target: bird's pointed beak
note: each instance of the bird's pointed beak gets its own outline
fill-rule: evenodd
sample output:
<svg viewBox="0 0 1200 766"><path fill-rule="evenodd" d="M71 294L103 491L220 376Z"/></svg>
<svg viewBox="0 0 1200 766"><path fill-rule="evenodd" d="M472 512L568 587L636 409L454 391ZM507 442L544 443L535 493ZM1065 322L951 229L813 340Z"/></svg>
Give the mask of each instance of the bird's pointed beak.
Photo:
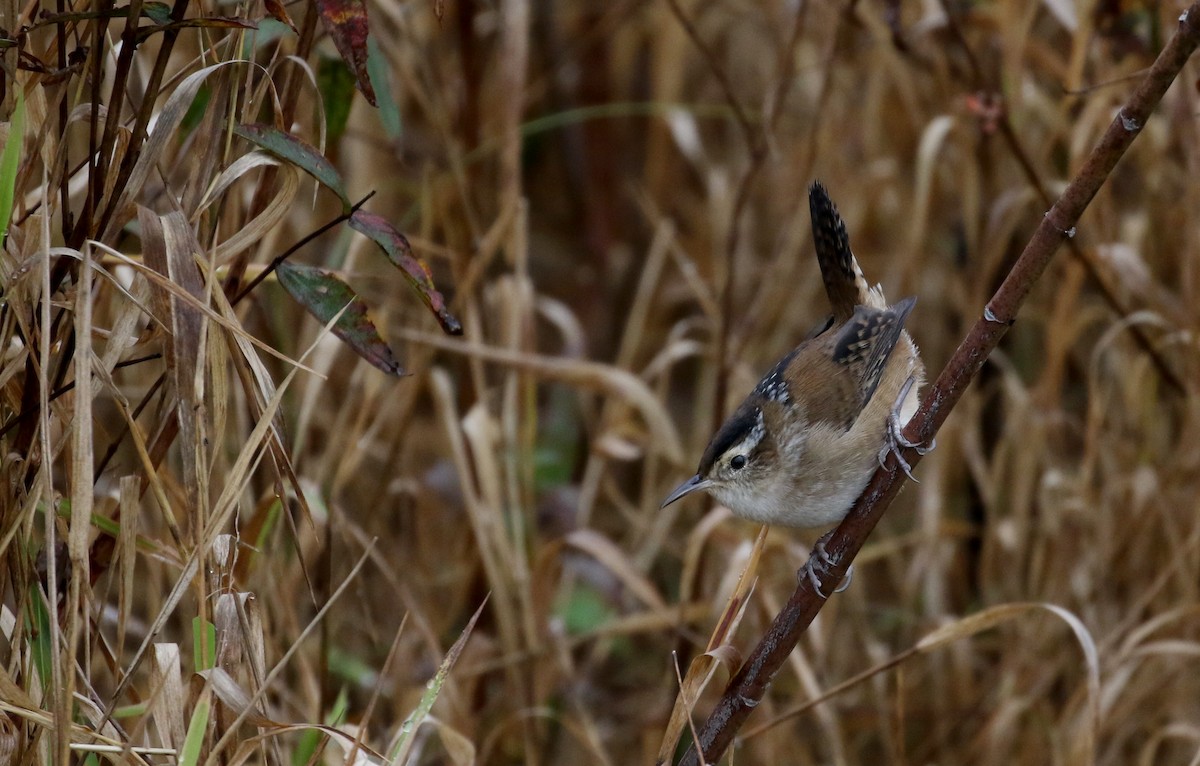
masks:
<svg viewBox="0 0 1200 766"><path fill-rule="evenodd" d="M672 503L693 492L699 490L703 490L707 488L711 485L711 481L703 479L697 474L688 479L673 490L663 502L659 509L664 508Z"/></svg>

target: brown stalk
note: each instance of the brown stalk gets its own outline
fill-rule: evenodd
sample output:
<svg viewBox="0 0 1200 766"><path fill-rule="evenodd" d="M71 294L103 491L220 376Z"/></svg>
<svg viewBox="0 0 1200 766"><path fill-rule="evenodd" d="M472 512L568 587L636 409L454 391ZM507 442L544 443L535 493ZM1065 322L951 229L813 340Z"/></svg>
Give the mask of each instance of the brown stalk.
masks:
<svg viewBox="0 0 1200 766"><path fill-rule="evenodd" d="M1040 175L1014 128L1006 107L1002 108L996 122L1000 134L1028 182L1044 205L1051 206L1052 200ZM1083 268L1089 279L1098 289L1103 299L1119 317L1128 316L1131 312L1118 295L1114 287L1096 263L1095 257L1072 239L1067 242L1070 254ZM1128 332L1144 353L1148 355L1160 375L1177 393L1187 394L1187 386L1139 324L1131 323L1128 327ZM962 50L969 64L974 88L1000 93L1000 89L989 84L977 57L967 41L948 0L942 0L941 4L947 19L947 26L954 40Z"/></svg>
<svg viewBox="0 0 1200 766"><path fill-rule="evenodd" d="M68 200L69 174L64 173L59 182L64 237L78 249L86 238L103 232L114 210L118 194L114 194L106 209L97 214L109 168L101 160L111 156L132 66L141 2L136 0L128 10L122 53L119 59L111 94L114 104L110 105L103 138L99 133L100 75L103 36L109 20L106 14L112 11L111 2L101 8L94 32L93 81L92 94L93 112L89 127L89 154L85 162L90 166L88 191L82 215L72 221ZM131 143L120 169L116 189L123 188L138 155L138 147L158 93L158 85L179 31L169 30L162 46L134 129ZM17 437L18 451L27 450L32 438L38 402L24 394L21 407L22 428ZM57 367L53 375L53 388L62 390L66 373L74 354L74 329L68 327ZM51 277L51 292L56 291L64 278L74 269L74 260L62 259L54 265ZM24 391L36 391L36 371L31 363L26 370ZM58 24L60 62L65 66L65 26ZM177 0L172 12L172 19L181 20L187 8L187 0ZM67 88L63 96L59 103L59 121L64 127L67 122ZM55 315L52 332L55 336L63 313L60 309ZM67 161L64 147L61 161L65 167ZM58 9L61 14L66 11L60 2Z"/></svg>
<svg viewBox="0 0 1200 766"><path fill-rule="evenodd" d="M113 2L104 2L99 9L101 13L92 27L92 47L89 62L91 66L91 96L92 112L89 122L88 162L89 166L89 191L84 203L83 214L75 222L75 227L68 243L77 250L88 236L95 208L99 201L98 195L103 186L98 177L102 163L100 155L100 121L99 114L102 101L103 69L103 57L106 50L105 36L109 23L108 11L113 7ZM52 286L56 288L63 275L64 262L60 261L52 278ZM120 84L114 82L114 91Z"/></svg>
<svg viewBox="0 0 1200 766"><path fill-rule="evenodd" d="M121 195L119 191L125 188L140 155L140 148L146 136L146 129L152 116L164 75L180 31L177 27L163 31L163 38L140 105L130 137L130 143L120 166L114 191L93 230L98 233L106 231L110 219L117 213L116 204ZM175 0L170 16L172 22L183 21L188 8L188 0ZM136 26L137 19L133 19L131 23Z"/></svg>
<svg viewBox="0 0 1200 766"><path fill-rule="evenodd" d="M699 51L718 82L741 130L750 154L750 161L738 183L725 244L726 259L724 281L721 288L719 326L717 336L716 359L719 367L714 399L713 418L718 421L725 409L728 376L727 372L729 344L737 273L734 261L740 238L740 222L743 211L749 199L751 188L766 155L766 141L765 130L756 130L743 107L727 74L719 64L715 53L702 37L677 0L668 0L668 4L689 38Z"/></svg>
<svg viewBox="0 0 1200 766"><path fill-rule="evenodd" d="M922 405L903 432L911 441L924 442L931 440L1016 317L1017 311L1063 241L1074 235L1076 222L1135 138L1200 41L1200 1L1179 16L1179 28L1053 207L1046 214L1025 249L924 398ZM730 681L698 737L704 762L714 763L721 758L814 617L826 603L805 577L736 675ZM877 471L856 504L825 545L833 563L821 579L821 589L828 594L842 580L853 559L904 483L893 456ZM699 761L697 747L692 747L681 762L684 766L695 766ZM911 466L921 459L911 448L903 454Z"/></svg>
<svg viewBox="0 0 1200 766"><path fill-rule="evenodd" d="M735 261L740 239L740 221L750 198L750 192L768 154L768 135L775 125L785 98L794 78L794 51L801 37L807 4L798 5L787 47L779 62L780 76L760 129L756 129L738 98L734 87L727 74L719 64L715 53L706 43L677 0L668 0L671 10L708 65L721 87L738 123L750 154L749 164L739 181L725 245L725 277L720 300L721 309L716 353L719 369L713 407L714 417L719 419L724 411L729 376L727 372L737 271Z"/></svg>
<svg viewBox="0 0 1200 766"><path fill-rule="evenodd" d="M98 154L93 159L94 164L90 173L91 186L90 191L91 199L88 204L88 217L80 221L80 227L90 238L103 231L103 221L97 222L91 215L101 202L109 171L108 165L116 142L118 125L122 122L122 115L127 94L129 76L137 49L137 37L142 6L141 0L131 0L128 6L128 15L121 37L121 49L117 64L101 143ZM149 93L147 98L152 99L155 94ZM97 49L97 59L101 55Z"/></svg>

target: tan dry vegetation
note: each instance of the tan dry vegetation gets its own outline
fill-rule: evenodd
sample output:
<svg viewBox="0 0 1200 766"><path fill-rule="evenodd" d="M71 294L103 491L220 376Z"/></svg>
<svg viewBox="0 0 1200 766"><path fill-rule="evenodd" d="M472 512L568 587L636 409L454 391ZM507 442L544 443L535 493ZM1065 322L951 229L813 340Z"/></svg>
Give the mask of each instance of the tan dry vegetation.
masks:
<svg viewBox="0 0 1200 766"><path fill-rule="evenodd" d="M387 377L328 335L270 279L234 308L221 285L241 263L251 273L339 213L336 200L290 164L256 168L232 123L276 120L314 146L326 135L311 70L335 52L327 38L300 65L292 32L182 28L153 103L158 120L132 177L110 179L103 200L123 198L108 226L73 229L86 218L93 59L63 75L19 71L28 123L3 265L0 538L0 749L16 763L50 762L80 745L116 745L98 760L170 764L172 757L121 748L179 748L209 762L340 763L353 742L413 763L652 763L686 667L703 649L750 554L757 529L694 500L659 511L662 495L692 469L717 419L825 312L808 227L806 185L820 177L839 203L864 270L894 297L919 296L909 326L936 373L1046 210L1018 157L1056 194L1174 27L1182 4L1103 4L1086 15L1072 3L1007 0L954 7L954 26L937 3L690 3L683 9L709 53L691 41L667 3L370 3L371 27L399 126L356 96L347 132L323 146L356 198L406 231L466 327L463 338L446 337L370 242L340 225L294 258L336 270L360 291L411 376ZM737 748L736 763L1187 764L1200 754L1200 442L1196 336L1200 298L1200 106L1193 61L1095 201L1007 338L939 435L939 444L860 556L852 588L833 598L760 705ZM745 654L786 597L814 536L772 530L757 565L758 579L725 659ZM113 83L123 15L97 39L94 18L31 30L24 50L46 63L82 45L107 52L95 71ZM137 49L111 162L118 166L163 41L159 33ZM246 53L202 77L208 108L200 123L159 131L171 110L192 104L189 77ZM449 651L456 660L418 730L406 724ZM259 6L203 4L187 15L263 17ZM694 713L699 724L730 669L720 666ZM854 678L858 680L763 731L761 725ZM1014 131L1007 137L987 107L999 93ZM759 135L768 153L738 201ZM311 6L287 7L302 30ZM727 320L728 364L716 353ZM466 643L451 648L483 605ZM322 742L321 722L345 733Z"/></svg>

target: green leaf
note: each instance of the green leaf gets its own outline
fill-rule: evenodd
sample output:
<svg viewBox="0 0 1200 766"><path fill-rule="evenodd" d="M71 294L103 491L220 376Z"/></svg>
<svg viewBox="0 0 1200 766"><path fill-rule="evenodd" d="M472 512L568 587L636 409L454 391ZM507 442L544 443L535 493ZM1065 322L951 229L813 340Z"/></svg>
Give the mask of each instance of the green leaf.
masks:
<svg viewBox="0 0 1200 766"><path fill-rule="evenodd" d="M199 762L208 726L211 702L207 692L201 698L197 704L189 723L183 747L178 760L179 766L196 766Z"/></svg>
<svg viewBox="0 0 1200 766"><path fill-rule="evenodd" d="M348 681L361 688L372 688L379 683L379 675L378 671L357 654L342 650L337 647L331 647L327 655L328 668L330 675Z"/></svg>
<svg viewBox="0 0 1200 766"><path fill-rule="evenodd" d="M574 391L563 385L550 385L546 403L538 419L538 433L534 452L535 486L541 491L568 484L574 475L579 458L581 434L581 425Z"/></svg>
<svg viewBox="0 0 1200 766"><path fill-rule="evenodd" d="M181 133L185 136L189 134L198 126L204 115L212 95L211 88L205 83L199 89L183 118L181 124Z"/></svg>
<svg viewBox="0 0 1200 766"><path fill-rule="evenodd" d="M240 124L234 128L236 134L274 155L299 167L336 194L342 201L344 210L349 210L351 206L342 178L334 166L314 147L289 134L270 126L257 124Z"/></svg>
<svg viewBox="0 0 1200 766"><path fill-rule="evenodd" d="M413 254L411 247L406 238L383 217L358 209L350 218L350 226L376 242L395 266L399 268L435 316L445 333L453 335L462 335L462 323L447 310L444 298L434 285L431 273L427 265Z"/></svg>
<svg viewBox="0 0 1200 766"><path fill-rule="evenodd" d="M271 18L263 18L258 23L258 29L254 35L247 35L244 39L242 50L242 58L252 59L256 51L262 51L279 40L288 37L297 37L295 31L286 24Z"/></svg>
<svg viewBox="0 0 1200 766"><path fill-rule="evenodd" d="M321 56L318 63L317 82L325 109L326 126L330 145L335 145L344 132L348 121L355 92L354 76L340 58Z"/></svg>
<svg viewBox="0 0 1200 766"><path fill-rule="evenodd" d="M568 635L575 636L591 632L615 617L615 611L605 599L594 589L583 584L577 584L566 594L561 595L555 607L555 612L562 620Z"/></svg>
<svg viewBox="0 0 1200 766"><path fill-rule="evenodd" d="M164 2L152 1L150 2L143 2L141 10L141 15L146 18L150 19L153 23L159 26L164 26L171 22L171 6Z"/></svg>
<svg viewBox="0 0 1200 766"><path fill-rule="evenodd" d="M378 104L379 118L386 135L393 142L399 141L402 136L403 126L400 111L391 86L390 66L374 37L368 40L368 55L367 66L371 81L380 85L376 92Z"/></svg>
<svg viewBox="0 0 1200 766"><path fill-rule="evenodd" d="M121 720L139 717L145 715L148 711L148 703L143 701L139 703L115 707L112 712L112 717L117 720Z"/></svg>
<svg viewBox="0 0 1200 766"><path fill-rule="evenodd" d="M293 766L306 766L314 762L313 759L322 740L329 736L318 728L306 728L301 734L291 760ZM334 702L333 709L325 716L325 725L338 728L344 722L348 708L348 693L343 686Z"/></svg>
<svg viewBox="0 0 1200 766"><path fill-rule="evenodd" d="M292 297L324 325L338 316L331 329L334 334L370 363L385 372L399 376L405 374L388 345L383 341L369 315L365 304L348 284L330 272L310 266L285 262L277 270L278 281Z"/></svg>
<svg viewBox="0 0 1200 766"><path fill-rule="evenodd" d="M49 615L40 588L28 588L28 601L27 622L29 633L31 655L44 691L48 691L52 688L53 672L52 658L54 649Z"/></svg>
<svg viewBox="0 0 1200 766"><path fill-rule="evenodd" d="M215 660L216 634L215 624L199 617L193 617L193 644L194 666L196 673L214 667Z"/></svg>
<svg viewBox="0 0 1200 766"><path fill-rule="evenodd" d="M2 247L7 237L14 203L17 177L25 132L25 104L22 90L18 87L16 91L16 102L9 125L9 132L0 155L0 247Z"/></svg>
<svg viewBox="0 0 1200 766"><path fill-rule="evenodd" d="M255 549L259 551L267 551L269 548L270 539L282 511L282 503L277 497L270 505L268 509L266 518L254 543Z"/></svg>
<svg viewBox="0 0 1200 766"><path fill-rule="evenodd" d="M90 518L91 525L101 532L113 538L120 538L120 523L98 512L93 512ZM155 555L162 555L162 548L158 541L146 537L142 535L136 535L135 542L137 549ZM57 517L69 520L71 516L71 503L69 499L64 499L56 505Z"/></svg>

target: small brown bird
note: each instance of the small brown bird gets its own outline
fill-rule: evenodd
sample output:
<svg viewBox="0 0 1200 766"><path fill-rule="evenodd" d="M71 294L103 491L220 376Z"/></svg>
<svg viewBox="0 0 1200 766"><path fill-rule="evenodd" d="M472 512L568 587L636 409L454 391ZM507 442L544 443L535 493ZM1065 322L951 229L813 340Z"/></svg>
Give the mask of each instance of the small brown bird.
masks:
<svg viewBox="0 0 1200 766"><path fill-rule="evenodd" d="M662 507L698 490L707 491L737 515L757 522L803 528L823 526L842 520L888 452L900 445L925 449L906 441L899 431L916 410L925 370L913 341L903 325L916 300L908 297L889 307L879 286L870 287L851 251L845 225L823 186L815 182L810 189L810 205L816 254L833 314L820 332L802 342L774 366L714 435L701 459L697 473L670 493ZM804 570L817 585L811 560ZM817 553L828 564L821 542Z"/></svg>

